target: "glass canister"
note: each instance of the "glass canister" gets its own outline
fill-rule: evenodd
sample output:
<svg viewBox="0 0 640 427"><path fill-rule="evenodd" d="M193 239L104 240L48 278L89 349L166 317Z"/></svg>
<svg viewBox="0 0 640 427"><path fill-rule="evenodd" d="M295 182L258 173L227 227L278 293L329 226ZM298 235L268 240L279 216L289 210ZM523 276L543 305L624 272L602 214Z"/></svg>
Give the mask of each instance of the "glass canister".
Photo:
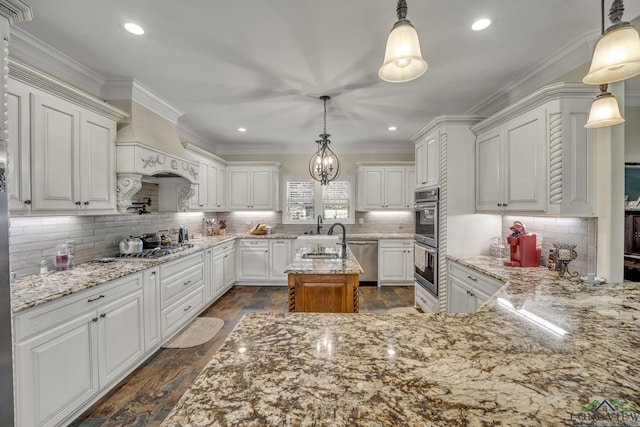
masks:
<svg viewBox="0 0 640 427"><path fill-rule="evenodd" d="M506 252L504 242L501 236L496 236L490 239L489 249L489 253L491 257L498 259L502 259L506 257Z"/></svg>

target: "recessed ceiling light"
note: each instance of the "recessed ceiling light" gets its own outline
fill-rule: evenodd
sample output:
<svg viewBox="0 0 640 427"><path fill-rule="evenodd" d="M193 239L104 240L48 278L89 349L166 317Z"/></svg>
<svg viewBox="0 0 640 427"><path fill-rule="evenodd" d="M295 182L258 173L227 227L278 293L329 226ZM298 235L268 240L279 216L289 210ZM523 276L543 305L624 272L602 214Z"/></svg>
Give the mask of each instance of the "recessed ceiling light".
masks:
<svg viewBox="0 0 640 427"><path fill-rule="evenodd" d="M239 127L237 130L237 131L242 132L246 132L247 130L247 129L243 127Z"/></svg>
<svg viewBox="0 0 640 427"><path fill-rule="evenodd" d="M480 19L479 19L473 23L471 28L475 31L478 31L483 30L490 26L491 22L491 20L487 18L482 18Z"/></svg>
<svg viewBox="0 0 640 427"><path fill-rule="evenodd" d="M134 23L129 22L124 24L124 28L129 32L135 35L140 35L144 34L144 29L140 26Z"/></svg>
<svg viewBox="0 0 640 427"><path fill-rule="evenodd" d="M394 131L397 130L397 127L395 126L391 126L387 129L390 131Z"/></svg>

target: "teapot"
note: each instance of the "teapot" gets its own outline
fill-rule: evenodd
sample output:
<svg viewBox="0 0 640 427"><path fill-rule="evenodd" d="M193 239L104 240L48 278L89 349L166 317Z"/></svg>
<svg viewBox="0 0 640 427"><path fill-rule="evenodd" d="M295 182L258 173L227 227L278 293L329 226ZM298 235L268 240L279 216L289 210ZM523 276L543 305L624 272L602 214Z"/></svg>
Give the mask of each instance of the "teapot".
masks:
<svg viewBox="0 0 640 427"><path fill-rule="evenodd" d="M138 237L129 236L131 237L124 239L119 242L119 252L123 254L131 254L138 253L142 252L143 248L143 241Z"/></svg>

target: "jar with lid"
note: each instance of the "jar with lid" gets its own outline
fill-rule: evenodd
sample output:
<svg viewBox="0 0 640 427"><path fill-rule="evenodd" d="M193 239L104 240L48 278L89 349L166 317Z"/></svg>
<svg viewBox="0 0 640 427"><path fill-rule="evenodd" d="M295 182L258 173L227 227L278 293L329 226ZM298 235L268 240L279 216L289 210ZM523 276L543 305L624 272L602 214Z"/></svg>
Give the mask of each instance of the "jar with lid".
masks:
<svg viewBox="0 0 640 427"><path fill-rule="evenodd" d="M557 264L556 253L555 249L551 248L549 251L549 254L547 260L547 266L549 270L556 270L557 268Z"/></svg>

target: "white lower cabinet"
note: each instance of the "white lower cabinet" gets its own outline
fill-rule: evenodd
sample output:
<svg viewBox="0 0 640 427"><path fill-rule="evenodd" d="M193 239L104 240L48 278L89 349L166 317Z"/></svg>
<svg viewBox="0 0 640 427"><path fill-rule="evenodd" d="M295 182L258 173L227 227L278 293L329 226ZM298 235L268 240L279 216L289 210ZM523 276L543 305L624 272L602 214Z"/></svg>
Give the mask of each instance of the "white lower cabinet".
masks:
<svg viewBox="0 0 640 427"><path fill-rule="evenodd" d="M261 284L272 282L286 282L287 276L284 272L285 269L293 259L293 246L292 239L243 239L239 241L238 250L238 280L251 281L260 281Z"/></svg>
<svg viewBox="0 0 640 427"><path fill-rule="evenodd" d="M159 268L155 268L142 271L143 278L144 294L144 309L145 341L145 350L148 351L152 350L159 346L161 341L160 320L160 300L159 277Z"/></svg>
<svg viewBox="0 0 640 427"><path fill-rule="evenodd" d="M207 284L205 287L205 299L207 304L209 304L217 299L227 291L232 286L236 279L235 252L235 242L229 242L210 249L206 251L209 270Z"/></svg>
<svg viewBox="0 0 640 427"><path fill-rule="evenodd" d="M398 283L405 284L405 282L413 282L414 268L414 245L413 240L380 240L378 250L378 283L381 285L393 283Z"/></svg>
<svg viewBox="0 0 640 427"><path fill-rule="evenodd" d="M226 289L230 288L237 280L237 274L236 251L236 244L237 243L233 242L227 246L224 246L223 249L224 257L223 255L224 275L224 285Z"/></svg>
<svg viewBox="0 0 640 427"><path fill-rule="evenodd" d="M499 280L478 272L453 261L448 261L448 289L447 293L449 301L448 307L448 312L457 313L467 313L476 311L479 307L500 289L504 283Z"/></svg>
<svg viewBox="0 0 640 427"><path fill-rule="evenodd" d="M17 425L34 426L49 426L58 425L95 395L109 386L136 363L145 353L142 273L116 280L105 285L26 310L14 318L16 400Z"/></svg>
<svg viewBox="0 0 640 427"><path fill-rule="evenodd" d="M205 304L205 252L203 251L160 265L160 289L161 311L161 336L164 341L176 332L192 317L196 315Z"/></svg>

